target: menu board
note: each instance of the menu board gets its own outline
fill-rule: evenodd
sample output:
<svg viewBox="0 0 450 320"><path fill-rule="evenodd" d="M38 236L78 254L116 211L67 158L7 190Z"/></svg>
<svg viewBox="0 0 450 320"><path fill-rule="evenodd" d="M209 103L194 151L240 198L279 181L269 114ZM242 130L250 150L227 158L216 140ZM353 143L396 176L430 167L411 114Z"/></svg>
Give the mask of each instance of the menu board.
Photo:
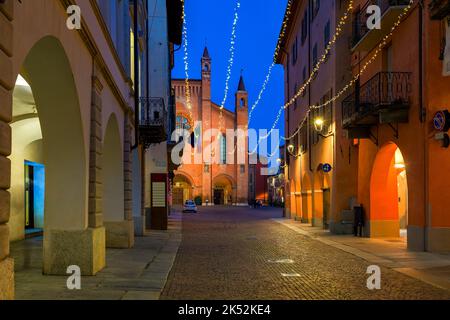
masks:
<svg viewBox="0 0 450 320"><path fill-rule="evenodd" d="M165 208L166 206L166 183L164 182L152 182L152 207L157 208Z"/></svg>

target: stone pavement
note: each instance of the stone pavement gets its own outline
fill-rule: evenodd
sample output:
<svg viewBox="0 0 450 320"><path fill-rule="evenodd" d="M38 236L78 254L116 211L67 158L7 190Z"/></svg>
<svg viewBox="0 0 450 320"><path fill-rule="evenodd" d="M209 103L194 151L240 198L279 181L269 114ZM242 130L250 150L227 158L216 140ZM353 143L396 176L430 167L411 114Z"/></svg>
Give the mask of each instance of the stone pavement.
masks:
<svg viewBox="0 0 450 320"><path fill-rule="evenodd" d="M107 249L106 256L106 268L94 276L84 276L81 280L81 290L68 290L66 284L67 276L42 276L42 238L35 238L17 242L11 244L11 254L15 260L16 299L36 299L47 300L70 299L93 300L99 299L116 300L122 299L145 300L158 300L165 284L167 277L172 266L181 240L181 215L175 213L169 218L169 231L148 231L145 237L137 237L133 249Z"/></svg>
<svg viewBox="0 0 450 320"><path fill-rule="evenodd" d="M441 254L426 252L413 252L407 250L406 237L398 238L383 238L379 239L354 237L353 235L335 235L319 227L312 227L311 224L305 224L289 219L273 219L276 221L301 234L364 259L371 263L385 266L414 278L428 283L440 288L445 289L450 291L450 253Z"/></svg>
<svg viewBox="0 0 450 320"><path fill-rule="evenodd" d="M291 227L277 223L272 219L281 219L281 211L268 208L260 209L212 207L213 208L200 208L199 214L186 214L183 219L183 235L181 244L167 283L160 299L263 299L450 299L450 292L398 272L381 263L381 290L368 290L366 286L367 280L367 267L375 263L350 252L311 237L306 231L300 232Z"/></svg>

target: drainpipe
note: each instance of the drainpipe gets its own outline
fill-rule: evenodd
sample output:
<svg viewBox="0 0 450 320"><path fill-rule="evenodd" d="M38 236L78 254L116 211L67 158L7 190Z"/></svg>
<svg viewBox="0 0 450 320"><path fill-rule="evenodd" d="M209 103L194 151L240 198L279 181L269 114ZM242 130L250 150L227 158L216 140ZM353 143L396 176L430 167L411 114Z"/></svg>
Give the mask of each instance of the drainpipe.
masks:
<svg viewBox="0 0 450 320"><path fill-rule="evenodd" d="M290 60L290 55L288 51L283 47L281 47L281 49L286 55L287 56L286 71L287 77L286 75L287 87L287 93L288 101L290 98L290 70L289 66ZM287 130L289 136L290 134L289 126L290 122L290 112L288 107L286 110L288 128L285 128L285 130ZM287 154L285 150L285 161L287 158ZM286 151L286 146L285 149Z"/></svg>
<svg viewBox="0 0 450 320"><path fill-rule="evenodd" d="M423 17L424 12L423 8L424 4L422 0L418 2L419 18L418 34L419 46L419 95L420 113L419 117L423 127L424 141L424 184L423 182L424 190L424 218L423 249L426 251L428 248L428 242L429 212L429 192L427 186L428 179L429 175L428 164L427 128L426 123L426 111L423 90L424 79L424 75L423 32L423 26L424 22Z"/></svg>
<svg viewBox="0 0 450 320"><path fill-rule="evenodd" d="M311 72L311 36L312 14L312 1L310 0L308 2L308 58L308 73L310 76ZM309 168L310 172L313 172L312 163L312 144L311 123L311 118L312 117L308 116L308 129L309 151ZM311 85L312 84L308 85L308 104L310 107L311 103Z"/></svg>
<svg viewBox="0 0 450 320"><path fill-rule="evenodd" d="M135 140L134 144L131 149L134 150L138 147L139 143L139 94L140 75L139 64L139 44L138 40L139 36L138 31L138 3L137 5L138 0L133 0L133 8L134 14L133 18L134 28L134 80L133 78L134 84L134 107L135 115L134 113L135 127Z"/></svg>
<svg viewBox="0 0 450 320"><path fill-rule="evenodd" d="M288 51L283 47L281 47L281 50L285 53L287 57L286 70L287 92L288 101L290 98L290 70L289 66L290 60L290 55ZM287 121L287 128L285 128L285 132L286 130L289 136L290 134L290 109L288 108L286 109ZM284 153L285 165L286 165L288 154L287 150L287 146L285 144ZM291 173L290 168L288 165L288 180L290 181L290 175ZM283 217L286 217L286 206L284 206L283 211ZM285 199L286 197L286 187L284 193L285 195ZM291 195L290 198L291 200Z"/></svg>

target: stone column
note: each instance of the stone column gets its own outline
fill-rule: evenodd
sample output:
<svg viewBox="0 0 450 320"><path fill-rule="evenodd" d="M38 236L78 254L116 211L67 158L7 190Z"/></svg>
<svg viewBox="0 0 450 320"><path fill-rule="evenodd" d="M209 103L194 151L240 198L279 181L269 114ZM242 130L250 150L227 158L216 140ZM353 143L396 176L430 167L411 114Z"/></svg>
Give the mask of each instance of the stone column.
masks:
<svg viewBox="0 0 450 320"><path fill-rule="evenodd" d="M102 203L102 194L103 189L101 172L102 174L102 162L101 164L103 150L102 127L102 105L101 94L102 86L97 76L95 70L92 80L91 116L90 152L89 173L89 228L95 228L103 226Z"/></svg>
<svg viewBox="0 0 450 320"><path fill-rule="evenodd" d="M132 154L131 150L132 142L132 131L129 114L125 116L124 137L124 202L124 219L127 225L128 225L129 247L132 247L134 244L134 223L132 211Z"/></svg>
<svg viewBox="0 0 450 320"><path fill-rule="evenodd" d="M7 0L3 3L0 3L0 40L0 143L0 300L10 299L14 299L14 264L13 259L9 257L9 229L7 224L10 216L10 194L7 190L10 188L11 172L11 166L10 161L7 157L11 152L11 128L8 123L12 120L12 93L14 82L12 68L12 59L13 37L12 22L14 14L13 5L13 0Z"/></svg>
<svg viewBox="0 0 450 320"><path fill-rule="evenodd" d="M128 114L124 114L123 160L124 180L124 206L123 221L104 221L104 225L106 229L106 246L109 248L130 248L134 246L134 223L132 209L133 209L132 198L132 158L131 147L132 143L131 134L132 131Z"/></svg>

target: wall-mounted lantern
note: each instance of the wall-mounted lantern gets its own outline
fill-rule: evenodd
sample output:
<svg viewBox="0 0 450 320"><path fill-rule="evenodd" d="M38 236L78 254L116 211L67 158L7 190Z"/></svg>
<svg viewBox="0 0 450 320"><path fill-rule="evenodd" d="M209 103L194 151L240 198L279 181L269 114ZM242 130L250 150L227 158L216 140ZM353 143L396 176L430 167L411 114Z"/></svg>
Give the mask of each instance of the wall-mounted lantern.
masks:
<svg viewBox="0 0 450 320"><path fill-rule="evenodd" d="M317 132L322 132L324 124L324 121L322 117L318 117L314 119L314 127Z"/></svg>

